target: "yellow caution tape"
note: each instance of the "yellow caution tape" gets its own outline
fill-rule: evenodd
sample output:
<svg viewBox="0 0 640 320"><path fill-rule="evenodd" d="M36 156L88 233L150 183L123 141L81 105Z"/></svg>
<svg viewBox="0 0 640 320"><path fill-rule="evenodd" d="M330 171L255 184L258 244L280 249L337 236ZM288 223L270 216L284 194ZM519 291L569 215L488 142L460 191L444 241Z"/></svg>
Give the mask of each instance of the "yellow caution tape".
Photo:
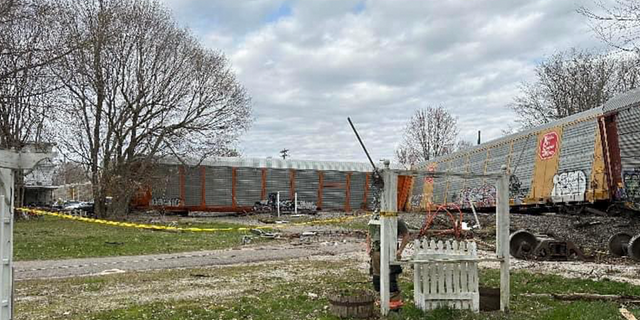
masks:
<svg viewBox="0 0 640 320"><path fill-rule="evenodd" d="M383 217L397 217L398 213L396 212L380 212L380 216Z"/></svg>
<svg viewBox="0 0 640 320"><path fill-rule="evenodd" d="M329 219L316 220L305 222L282 224L278 224L266 226L229 228L213 228L179 227L144 224L106 220L101 219L81 217L59 212L54 212L43 210L27 208L17 208L15 209L26 213L30 213L38 215L51 216L64 219L115 226L136 228L140 229L157 230L182 231L189 232L214 232L237 231L249 231L253 229L268 229L285 228L295 226L301 226L321 224L330 224L346 222L362 217L369 216L370 213L364 215Z"/></svg>

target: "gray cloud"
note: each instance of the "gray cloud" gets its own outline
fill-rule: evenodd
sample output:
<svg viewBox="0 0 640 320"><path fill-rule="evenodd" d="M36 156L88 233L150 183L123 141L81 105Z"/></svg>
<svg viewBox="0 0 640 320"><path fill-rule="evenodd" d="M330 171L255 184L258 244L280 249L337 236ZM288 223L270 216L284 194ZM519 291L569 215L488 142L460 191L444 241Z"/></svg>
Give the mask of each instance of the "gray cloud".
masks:
<svg viewBox="0 0 640 320"><path fill-rule="evenodd" d="M415 109L431 105L442 105L459 118L462 138L475 142L476 131L481 129L485 140L499 137L502 129L514 124L514 115L507 106L518 92L518 84L532 80L535 63L557 51L575 47L590 48L602 46L592 35L584 18L576 13L577 3L569 1L488 1L412 1L225 1L165 0L181 22L189 24L207 45L222 49L231 60L239 77L253 97L256 122L242 140L242 149L247 156L277 156L279 149L288 148L293 158L328 160L365 160L345 118L352 116L371 151L377 158L391 158L395 147L400 141L404 124Z"/></svg>

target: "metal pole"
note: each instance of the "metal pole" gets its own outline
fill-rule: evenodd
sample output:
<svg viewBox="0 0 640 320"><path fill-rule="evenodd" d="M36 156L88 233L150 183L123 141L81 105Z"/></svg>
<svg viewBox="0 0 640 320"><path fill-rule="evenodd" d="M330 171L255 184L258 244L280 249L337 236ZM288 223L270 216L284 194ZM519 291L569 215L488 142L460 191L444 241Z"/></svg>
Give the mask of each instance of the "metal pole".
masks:
<svg viewBox="0 0 640 320"><path fill-rule="evenodd" d="M480 229L482 228L478 218L476 210L474 205L472 201L469 201L469 203L472 209L476 223L477 228Z"/></svg>
<svg viewBox="0 0 640 320"><path fill-rule="evenodd" d="M297 214L298 212L298 207L297 192L295 192L294 195L294 213Z"/></svg>
<svg viewBox="0 0 640 320"><path fill-rule="evenodd" d="M506 166L503 165L501 169L503 174L497 181L497 217L496 222L497 238L496 253L498 258L502 259L500 265L500 307L501 311L508 311L510 300L510 272L509 231L510 222L509 209L509 173Z"/></svg>
<svg viewBox="0 0 640 320"><path fill-rule="evenodd" d="M277 192L277 216L280 217L280 192Z"/></svg>
<svg viewBox="0 0 640 320"><path fill-rule="evenodd" d="M373 172L377 171L377 169L368 152L357 131L350 118L351 117L348 117L348 121L357 138L363 149L366 154L367 157L373 167Z"/></svg>

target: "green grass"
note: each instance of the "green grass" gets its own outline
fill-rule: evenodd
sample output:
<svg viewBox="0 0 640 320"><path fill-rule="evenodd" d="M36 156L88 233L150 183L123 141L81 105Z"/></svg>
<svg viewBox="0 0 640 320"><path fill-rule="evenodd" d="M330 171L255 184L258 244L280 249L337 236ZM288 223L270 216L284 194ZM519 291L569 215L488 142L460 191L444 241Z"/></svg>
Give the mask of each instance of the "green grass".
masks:
<svg viewBox="0 0 640 320"><path fill-rule="evenodd" d="M16 222L14 228L14 259L19 260L34 260L76 258L182 252L187 251L208 250L232 247L241 244L241 238L247 232L231 231L210 233L200 232L175 232L155 231L113 226L108 226L49 217L42 219L36 219ZM208 224L187 225L192 227L213 228L242 227L238 225L223 223L210 223Z"/></svg>
<svg viewBox="0 0 640 320"><path fill-rule="evenodd" d="M296 262L294 267L283 261L275 265L230 267L211 269L202 269L196 272L220 279L224 285L224 280L261 274L276 269L298 275L293 280L277 277L266 277L252 285L245 285L240 295L217 298L172 299L131 305L109 310L93 312L76 311L69 319L84 320L130 319L135 320L149 319L166 320L188 319L193 320L216 319L263 319L267 320L306 319L338 320L330 312L328 298L331 292L345 288L356 289L369 288L368 276L349 262L318 262ZM491 319L592 320L621 319L618 311L619 305L612 302L566 302L545 298L524 297L523 293L570 293L577 292L606 294L610 293L640 295L640 287L618 282L569 279L551 275L543 275L520 272L513 272L511 313L507 314L496 312L483 312L479 314L463 311L441 309L425 313L413 306L411 273L406 271L400 280L406 304L400 314L394 314L390 319L476 320ZM127 276L118 275L105 282L87 279L59 280L53 281L67 282L72 281L76 287L82 285L82 290L106 290L122 281L136 281L137 286L161 277L166 281L181 282L185 275L185 271L165 271L152 275ZM495 286L498 282L499 273L494 270L484 270L481 275L482 285ZM640 309L628 306L629 311L640 317ZM60 283L47 283L52 287L65 287ZM318 270L327 270L327 273L318 274ZM66 295L64 291L55 293ZM308 294L315 293L317 297Z"/></svg>

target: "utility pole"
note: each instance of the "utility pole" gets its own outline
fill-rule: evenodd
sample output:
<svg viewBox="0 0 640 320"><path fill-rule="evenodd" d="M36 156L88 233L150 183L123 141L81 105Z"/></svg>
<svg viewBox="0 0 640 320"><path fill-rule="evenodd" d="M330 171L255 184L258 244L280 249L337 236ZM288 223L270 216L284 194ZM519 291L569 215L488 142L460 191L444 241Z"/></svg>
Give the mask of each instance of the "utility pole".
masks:
<svg viewBox="0 0 640 320"><path fill-rule="evenodd" d="M287 158L288 156L289 149L284 149L280 151L281 156L283 160L286 160L286 156Z"/></svg>

